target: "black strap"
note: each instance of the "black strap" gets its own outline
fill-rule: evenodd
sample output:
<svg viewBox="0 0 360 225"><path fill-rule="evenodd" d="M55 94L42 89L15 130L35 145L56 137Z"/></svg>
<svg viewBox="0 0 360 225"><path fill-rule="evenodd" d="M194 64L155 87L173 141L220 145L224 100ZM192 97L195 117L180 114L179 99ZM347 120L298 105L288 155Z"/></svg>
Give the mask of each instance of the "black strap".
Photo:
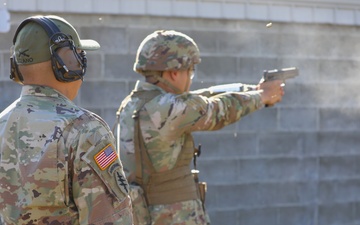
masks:
<svg viewBox="0 0 360 225"><path fill-rule="evenodd" d="M56 33L61 33L61 31L60 30L52 20L46 17L40 16L36 16L38 17L31 17L26 19L20 24L15 33L13 40L13 44L15 44L18 33L20 32L22 28L30 22L34 22L42 26L42 27L46 32L49 38L53 36Z"/></svg>

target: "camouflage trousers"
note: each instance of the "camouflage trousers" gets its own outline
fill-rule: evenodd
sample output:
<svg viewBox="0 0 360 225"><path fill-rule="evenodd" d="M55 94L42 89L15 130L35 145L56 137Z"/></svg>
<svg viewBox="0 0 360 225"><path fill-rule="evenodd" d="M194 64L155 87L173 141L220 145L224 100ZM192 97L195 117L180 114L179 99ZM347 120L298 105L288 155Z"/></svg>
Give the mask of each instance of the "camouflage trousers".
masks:
<svg viewBox="0 0 360 225"><path fill-rule="evenodd" d="M151 217L152 221L151 225L209 225L210 221L208 216L206 212L204 212L201 201L199 200L191 200L187 201L165 205L157 205L149 206L149 210Z"/></svg>

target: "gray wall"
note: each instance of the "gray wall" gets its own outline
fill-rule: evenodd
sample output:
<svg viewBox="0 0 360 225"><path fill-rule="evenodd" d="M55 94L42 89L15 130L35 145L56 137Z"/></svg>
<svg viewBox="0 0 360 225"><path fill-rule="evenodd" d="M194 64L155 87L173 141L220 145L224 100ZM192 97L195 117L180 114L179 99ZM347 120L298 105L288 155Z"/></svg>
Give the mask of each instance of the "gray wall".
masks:
<svg viewBox="0 0 360 225"><path fill-rule="evenodd" d="M201 49L202 63L198 66L192 89L216 84L236 82L257 83L264 69L298 66L301 76L287 82L283 101L274 107L263 109L220 131L195 133L196 144L201 143L203 151L199 160L200 177L208 183L207 206L213 225L360 225L360 132L359 89L360 29L356 26L329 25L325 24L275 23L270 28L266 28L267 22L257 21L138 16L104 16L69 14L58 14L73 23L83 38L94 38L100 42L102 49L96 52L88 52L89 69L76 103L99 114L112 126L115 119L115 112L121 101L131 90L136 80L142 78L131 70L138 45L146 35L156 29L175 29L193 37ZM19 96L20 87L9 80L9 50L14 32L19 22L30 14L12 12L11 17L11 32L0 35L0 111Z"/></svg>

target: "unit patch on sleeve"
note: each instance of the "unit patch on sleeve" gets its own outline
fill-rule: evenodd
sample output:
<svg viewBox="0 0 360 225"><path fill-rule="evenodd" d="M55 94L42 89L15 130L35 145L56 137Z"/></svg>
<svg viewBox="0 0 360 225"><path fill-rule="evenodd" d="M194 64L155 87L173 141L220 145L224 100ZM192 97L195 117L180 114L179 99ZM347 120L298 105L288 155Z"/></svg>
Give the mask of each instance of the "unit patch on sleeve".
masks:
<svg viewBox="0 0 360 225"><path fill-rule="evenodd" d="M114 148L111 144L109 144L101 150L94 156L94 160L101 170L105 170L108 166L118 158L118 156Z"/></svg>

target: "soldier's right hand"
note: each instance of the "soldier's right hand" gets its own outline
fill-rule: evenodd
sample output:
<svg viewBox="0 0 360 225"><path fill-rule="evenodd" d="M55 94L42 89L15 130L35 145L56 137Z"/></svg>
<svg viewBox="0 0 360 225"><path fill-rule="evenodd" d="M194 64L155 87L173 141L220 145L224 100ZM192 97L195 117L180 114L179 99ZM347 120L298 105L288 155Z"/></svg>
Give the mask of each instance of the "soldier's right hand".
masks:
<svg viewBox="0 0 360 225"><path fill-rule="evenodd" d="M279 80L275 80L273 81L269 81L265 82L261 81L258 86L260 91L261 91L261 99L264 104L268 106L271 106L281 101L284 94L283 83L283 81Z"/></svg>

